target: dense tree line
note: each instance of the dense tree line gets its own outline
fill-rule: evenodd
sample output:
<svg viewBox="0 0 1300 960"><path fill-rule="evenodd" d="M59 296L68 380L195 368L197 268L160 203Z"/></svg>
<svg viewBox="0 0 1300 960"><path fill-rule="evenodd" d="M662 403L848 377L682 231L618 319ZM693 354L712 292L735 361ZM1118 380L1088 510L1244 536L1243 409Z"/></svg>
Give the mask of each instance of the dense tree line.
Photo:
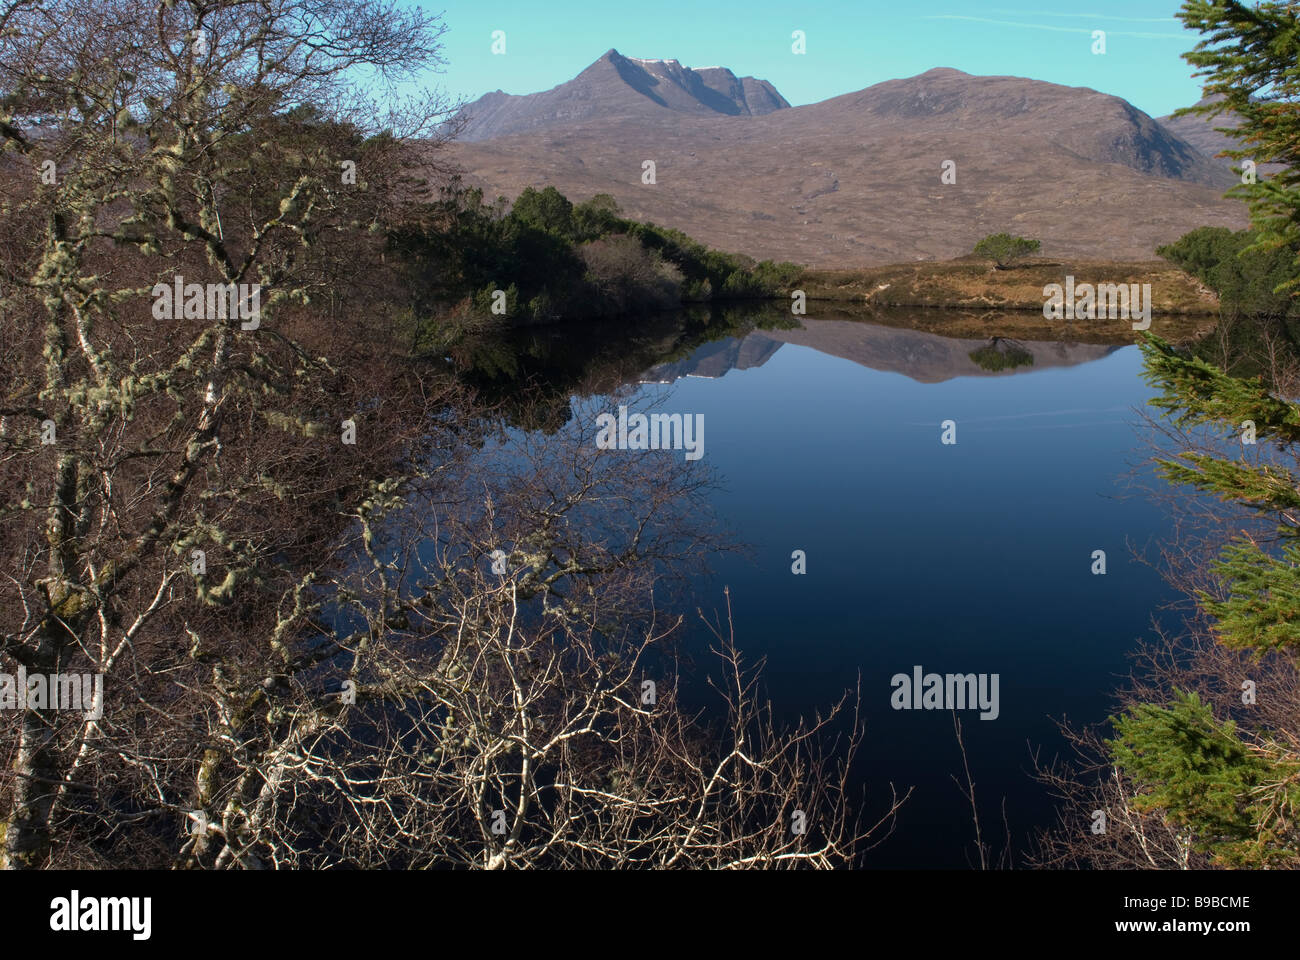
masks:
<svg viewBox="0 0 1300 960"><path fill-rule="evenodd" d="M675 230L623 219L614 199L605 193L575 205L553 188L527 188L510 204L503 198L488 204L479 189L452 183L422 213L421 219L393 232L392 245L411 265L412 285L417 292L416 323L423 335L458 319L496 320L497 328L565 318L640 315L688 303L787 296L799 267L711 250Z"/></svg>

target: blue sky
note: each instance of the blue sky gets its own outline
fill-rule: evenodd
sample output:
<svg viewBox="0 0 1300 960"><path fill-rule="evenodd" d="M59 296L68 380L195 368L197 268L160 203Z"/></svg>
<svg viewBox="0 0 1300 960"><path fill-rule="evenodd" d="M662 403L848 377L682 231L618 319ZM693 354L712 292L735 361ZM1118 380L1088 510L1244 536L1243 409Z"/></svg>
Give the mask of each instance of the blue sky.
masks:
<svg viewBox="0 0 1300 960"><path fill-rule="evenodd" d="M630 57L676 59L688 66L720 65L770 81L793 104L811 103L892 78L910 76L940 65L976 74L1023 76L1062 84L1089 87L1122 97L1155 117L1197 101L1200 88L1181 55L1199 39L1174 18L1179 0L1117 0L966 2L959 0L866 0L801 4L768 0L713 2L706 0L458 0L446 6L423 4L425 11L445 12L448 69L433 81L453 96L471 99L498 88L514 94L542 91L572 78L611 47ZM807 54L791 53L791 33L798 28L806 33ZM1092 54L1092 30L1106 30L1106 55ZM506 54L491 54L492 31L506 31Z"/></svg>

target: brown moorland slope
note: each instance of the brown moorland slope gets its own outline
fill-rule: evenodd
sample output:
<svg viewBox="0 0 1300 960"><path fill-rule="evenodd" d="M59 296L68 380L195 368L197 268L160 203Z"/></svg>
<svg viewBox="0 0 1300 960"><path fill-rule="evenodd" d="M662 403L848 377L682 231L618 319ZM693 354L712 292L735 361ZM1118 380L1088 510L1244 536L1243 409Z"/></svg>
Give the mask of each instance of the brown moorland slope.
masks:
<svg viewBox="0 0 1300 960"><path fill-rule="evenodd" d="M1038 238L1046 257L1150 261L1156 248L1203 224L1240 228L1246 223L1242 204L1222 198L1233 177L1225 168L1124 100L1094 91L1014 77L980 77L945 68L878 84L827 101L754 115L666 109L630 87L615 68L612 51L586 71L585 99L608 98L615 115L589 112L536 130L452 145L450 158L489 196L515 197L524 187L553 185L576 202L602 192L613 194L628 217L674 227L715 248L823 267L848 267L956 257L968 253L979 238L1003 230ZM955 163L956 183L941 183L944 161ZM646 159L655 163L655 184L641 182Z"/></svg>
<svg viewBox="0 0 1300 960"><path fill-rule="evenodd" d="M1238 116L1232 111L1226 111L1219 115L1211 117L1201 114L1168 115L1157 119L1160 124L1204 154L1213 158L1226 169L1240 168L1241 161L1227 157L1217 157L1224 150L1248 149L1247 145L1237 138L1222 131L1236 128L1240 122ZM1279 164L1264 163L1257 166L1257 175L1267 175L1281 171L1284 167ZM1203 98L1196 106L1202 106L1215 101L1211 98Z"/></svg>

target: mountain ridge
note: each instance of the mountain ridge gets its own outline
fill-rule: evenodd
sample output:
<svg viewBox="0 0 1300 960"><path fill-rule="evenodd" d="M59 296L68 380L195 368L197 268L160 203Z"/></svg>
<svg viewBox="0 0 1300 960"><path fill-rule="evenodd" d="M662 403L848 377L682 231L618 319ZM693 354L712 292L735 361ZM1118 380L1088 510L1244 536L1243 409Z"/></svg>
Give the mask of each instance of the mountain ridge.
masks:
<svg viewBox="0 0 1300 960"><path fill-rule="evenodd" d="M1044 256L1152 260L1156 248L1203 224L1239 228L1246 224L1244 207L1221 196L1235 181L1228 170L1127 101L1098 91L1017 77L983 77L944 67L880 83L812 104L745 113L723 113L706 102L676 61L633 61L612 51L578 75L588 80L545 103L537 126L517 111L529 105L515 98L510 123L525 130L451 145L451 159L489 195L516 196L524 187L553 185L576 203L598 193L611 193L630 218L674 227L715 248L818 266L856 266L947 259L967 253L986 234L1007 231L1040 239ZM631 86L618 70L658 78L649 89L662 104ZM729 83L730 70L712 77L689 71L700 82ZM655 181L643 180L646 160L654 162Z"/></svg>
<svg viewBox="0 0 1300 960"><path fill-rule="evenodd" d="M789 104L770 82L747 76L739 77L726 67L689 68L674 59L653 60L625 57L613 47L575 77L546 91L521 95L493 91L464 106L459 113L460 139L471 142L524 133L606 117L650 115L661 112L700 116L754 116L789 108Z"/></svg>

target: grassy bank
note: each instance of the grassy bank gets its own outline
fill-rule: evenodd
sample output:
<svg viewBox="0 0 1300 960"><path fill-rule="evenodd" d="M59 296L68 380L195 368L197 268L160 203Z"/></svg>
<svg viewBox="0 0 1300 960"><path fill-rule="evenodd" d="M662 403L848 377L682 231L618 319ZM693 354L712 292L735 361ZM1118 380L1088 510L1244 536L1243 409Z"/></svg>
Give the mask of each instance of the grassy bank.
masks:
<svg viewBox="0 0 1300 960"><path fill-rule="evenodd" d="M1164 261L1128 262L1102 260L1065 262L1040 257L1006 269L994 269L986 259L967 257L948 261L914 263L845 270L805 270L797 281L810 299L867 302L882 306L907 306L978 310L1021 310L1041 313L1045 299L1042 288L1049 283L1063 283L1066 275L1073 275L1076 283L1150 283L1153 314L1217 315L1219 303L1214 293L1196 279Z"/></svg>
<svg viewBox="0 0 1300 960"><path fill-rule="evenodd" d="M810 300L860 304L881 308L906 308L907 326L953 337L1001 336L1040 340L1060 338L1067 329L1072 337L1092 342L1132 343L1140 335L1126 322L1109 319L1063 321L1043 318L1044 285L1063 282L1071 274L1077 283L1150 284L1153 332L1173 341L1195 340L1215 327L1220 303L1214 292L1192 276L1162 260L1141 262L1098 260L1065 262L1049 258L1034 258L1007 269L994 269L987 259L966 257L953 260L852 269L803 271L796 282ZM809 315L823 316L830 305L809 304ZM882 322L887 323L900 312L881 310Z"/></svg>

